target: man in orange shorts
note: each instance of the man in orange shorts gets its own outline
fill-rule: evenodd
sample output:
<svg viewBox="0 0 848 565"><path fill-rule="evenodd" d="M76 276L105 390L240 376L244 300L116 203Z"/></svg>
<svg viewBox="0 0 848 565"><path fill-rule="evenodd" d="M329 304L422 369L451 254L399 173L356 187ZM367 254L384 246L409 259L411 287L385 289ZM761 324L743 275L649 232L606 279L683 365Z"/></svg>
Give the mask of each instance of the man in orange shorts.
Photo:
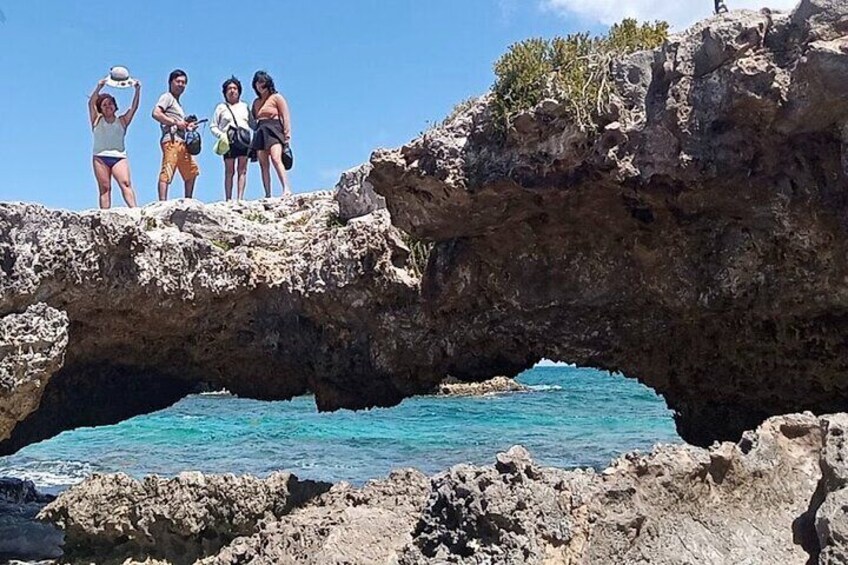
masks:
<svg viewBox="0 0 848 565"><path fill-rule="evenodd" d="M184 181L186 198L192 198L196 179L200 172L195 159L188 151L185 142L185 132L194 130L197 125L185 121L186 116L179 100L187 85L187 74L179 68L169 74L169 91L161 95L153 111L152 116L160 125L162 131L161 144L163 156L158 185L158 195L160 201L167 200L169 186L173 179L175 172L179 172Z"/></svg>

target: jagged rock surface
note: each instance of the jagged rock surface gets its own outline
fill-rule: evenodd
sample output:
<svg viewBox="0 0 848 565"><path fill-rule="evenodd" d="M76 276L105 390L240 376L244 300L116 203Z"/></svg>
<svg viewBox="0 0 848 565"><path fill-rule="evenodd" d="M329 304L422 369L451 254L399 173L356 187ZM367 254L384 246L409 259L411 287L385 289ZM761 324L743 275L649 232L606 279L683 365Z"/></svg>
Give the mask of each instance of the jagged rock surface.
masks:
<svg viewBox="0 0 848 565"><path fill-rule="evenodd" d="M66 533L65 551L68 556L82 555L88 558L115 560L122 557L164 559L176 563L190 563L199 558L214 554L238 536L253 533L260 521L280 517L328 490L331 484L299 480L289 473L276 473L263 480L248 476L217 475L205 476L199 473L184 473L173 479L150 477L141 482L124 475L95 475L63 495L42 510L38 517L58 524Z"/></svg>
<svg viewBox="0 0 848 565"><path fill-rule="evenodd" d="M494 394L516 392L527 392L532 389L518 382L515 379L500 376L478 383L464 383L450 377L442 381L434 392L434 394L444 396L480 396Z"/></svg>
<svg viewBox="0 0 848 565"><path fill-rule="evenodd" d="M33 482L8 478L0 478L0 561L5 562L13 558L32 560L51 560L62 556L63 533L53 525L36 521L35 517L43 507L54 499L54 497L37 493Z"/></svg>
<svg viewBox="0 0 848 565"><path fill-rule="evenodd" d="M373 481L358 489L342 483L286 512L277 512L272 504L254 506L264 508L266 519L254 522L262 510L250 511L251 521L225 518L244 505L235 478L229 496L209 495L214 489L183 488L168 502L161 487L152 500L138 487L126 489L126 478L96 478L71 489L51 505L65 513L78 509L77 533L68 532L70 539L85 537L88 548L99 547L98 559L124 558L119 548L111 553L106 548L123 533L146 540L148 553L136 552L134 559L154 558L166 539L182 535L186 556L200 554L198 528L189 528L191 535L182 534L186 524L204 523L213 507L217 536L225 537L221 527L231 522L233 533L245 534L197 563L205 565L255 564L460 565L546 565L628 563L676 564L690 563L722 565L734 563L804 565L811 563L840 563L845 554L845 513L843 509L848 460L844 456L848 415L840 414L818 418L808 413L771 418L736 444L727 442L705 449L684 445L656 447L651 454L626 454L600 473L592 470L567 471L539 466L521 446L498 455L494 466L460 465L429 478L414 470L395 471L385 480ZM153 516L159 528L145 527L141 536L139 516ZM79 554L81 561L94 555ZM173 562L187 563L185 556Z"/></svg>
<svg viewBox="0 0 848 565"><path fill-rule="evenodd" d="M334 190L334 197L339 205L339 216L342 221L346 221L369 214L377 210L386 208L385 198L375 193L373 187L367 180L368 175L371 171L371 163L367 163L343 172Z"/></svg>
<svg viewBox="0 0 848 565"><path fill-rule="evenodd" d="M192 201L161 202L142 209L76 213L48 210L36 205L0 204L0 353L0 455L76 426L106 424L169 405L202 384L256 399L286 399L312 390L321 409L395 404L408 395L429 390L441 378L430 373L412 376L389 357L403 352L382 352L371 344L409 315L418 294L418 280L407 267L409 251L384 210L338 225L336 204L327 192L283 200L207 205Z"/></svg>
<svg viewBox="0 0 848 565"><path fill-rule="evenodd" d="M474 351L478 359L518 366L542 357L622 372L649 385L666 398L685 440L704 446L716 439L735 439L770 415L809 410L819 413L842 411L847 400L845 321L848 311L848 202L846 195L848 153L841 130L848 119L848 99L843 95L848 79L848 3L843 0L803 0L792 14L736 11L702 21L655 51L630 55L612 65L616 96L611 112L600 117L599 131L580 131L568 116L567 105L550 99L518 117L503 141L496 140L487 99L481 99L463 115L398 149L376 151L368 180L386 200L394 222L414 237L436 242L422 281L422 292L442 346L427 362L445 367L457 363L454 351ZM461 363L461 371L445 370L462 378L478 378L471 363Z"/></svg>
<svg viewBox="0 0 848 565"><path fill-rule="evenodd" d="M68 342L68 319L64 313L43 304L29 306L22 314L13 314L0 319L0 442L8 438L11 431L17 424L38 408L44 390L54 373L63 365L65 349Z"/></svg>

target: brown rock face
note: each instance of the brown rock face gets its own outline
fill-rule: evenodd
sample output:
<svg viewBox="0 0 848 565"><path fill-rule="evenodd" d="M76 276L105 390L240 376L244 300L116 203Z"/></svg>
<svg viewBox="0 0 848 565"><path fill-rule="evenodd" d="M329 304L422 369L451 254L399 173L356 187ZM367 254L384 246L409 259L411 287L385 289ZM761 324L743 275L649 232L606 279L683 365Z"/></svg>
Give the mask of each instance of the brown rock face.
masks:
<svg viewBox="0 0 848 565"><path fill-rule="evenodd" d="M793 15L775 13L762 48L760 43L766 15L742 10L701 22L657 51L632 55L613 65L618 98L601 132L578 132L556 101L547 101L516 119L516 127L500 142L493 133L486 99L442 129L433 130L400 149L375 152L369 182L386 200L394 222L414 236L437 242L422 282L422 295L443 343L443 364L457 363L448 353L473 350L478 359L520 366L539 356L618 371L656 388L676 413L679 433L688 441L705 446L715 439L735 438L770 415L805 410L820 412L843 410L848 398L846 323L848 319L848 205L842 130L847 118L848 55L840 48L848 6L845 1L803 1ZM478 377L470 363L465 377Z"/></svg>

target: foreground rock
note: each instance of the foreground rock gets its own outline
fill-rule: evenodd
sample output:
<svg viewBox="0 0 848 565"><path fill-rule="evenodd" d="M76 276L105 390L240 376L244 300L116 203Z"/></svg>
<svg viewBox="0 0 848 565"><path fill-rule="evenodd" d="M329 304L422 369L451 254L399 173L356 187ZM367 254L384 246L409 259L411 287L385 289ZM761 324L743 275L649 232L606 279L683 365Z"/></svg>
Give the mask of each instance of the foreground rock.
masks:
<svg viewBox="0 0 848 565"><path fill-rule="evenodd" d="M291 474L275 473L263 481L252 477L218 476L204 476L198 473L185 473L169 480L150 477L140 482L125 475L95 476L62 496L43 510L39 517L55 523L66 532L65 552L70 557L80 555L88 559L114 559L137 556L171 560L178 563L189 563L202 556L216 552L238 536L252 533L262 520L279 518L331 488L329 484L310 481L301 481Z"/></svg>
<svg viewBox="0 0 848 565"><path fill-rule="evenodd" d="M199 555L204 565L251 564L368 565L480 564L529 565L633 563L772 564L844 563L848 517L843 509L848 468L845 442L848 414L816 417L808 413L772 418L736 443L722 443L708 450L689 446L658 446L652 453L624 455L601 473L590 470L567 471L539 466L522 447L498 455L494 467L460 465L431 478L408 469L358 488L342 483L313 498L303 497L295 505L285 493L277 502L255 491L261 480L227 478L227 497L216 494L219 478L196 476L167 482L151 479L139 484L122 477L95 477L68 491L42 513L64 525L70 544L79 549L78 559L167 559L182 564ZM229 536L229 545L217 547Z"/></svg>
<svg viewBox="0 0 848 565"><path fill-rule="evenodd" d="M0 478L0 561L5 562L13 558L31 560L48 560L62 557L63 534L59 529L52 525L39 522L35 519L40 510L55 497L38 493L32 482L8 478Z"/></svg>

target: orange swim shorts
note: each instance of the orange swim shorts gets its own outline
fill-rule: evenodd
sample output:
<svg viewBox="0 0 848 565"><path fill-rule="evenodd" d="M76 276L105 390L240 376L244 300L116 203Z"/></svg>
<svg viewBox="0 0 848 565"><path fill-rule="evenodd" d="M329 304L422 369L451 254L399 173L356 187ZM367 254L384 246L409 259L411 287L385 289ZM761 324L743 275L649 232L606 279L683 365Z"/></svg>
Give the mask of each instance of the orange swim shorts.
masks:
<svg viewBox="0 0 848 565"><path fill-rule="evenodd" d="M163 154L159 180L168 184L172 181L175 173L177 169L185 182L199 176L200 171L195 159L189 154L185 143L178 141L166 141L161 144Z"/></svg>

